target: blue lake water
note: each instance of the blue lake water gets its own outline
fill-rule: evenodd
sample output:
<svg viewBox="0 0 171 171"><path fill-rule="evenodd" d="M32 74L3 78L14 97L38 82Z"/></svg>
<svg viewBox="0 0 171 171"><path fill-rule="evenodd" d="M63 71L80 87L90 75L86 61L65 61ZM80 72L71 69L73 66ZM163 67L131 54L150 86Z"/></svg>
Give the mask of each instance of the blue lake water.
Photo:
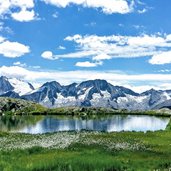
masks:
<svg viewBox="0 0 171 171"><path fill-rule="evenodd" d="M129 115L125 116L121 115L117 115L113 116L109 116L92 118L86 118L67 116L20 116L9 118L0 117L0 131L15 132L27 133L32 134L40 134L49 132L70 131L83 131L81 130L94 131L116 132L125 131L142 131L144 132L149 131L164 130L166 127L170 119L168 118L163 117L147 116Z"/></svg>

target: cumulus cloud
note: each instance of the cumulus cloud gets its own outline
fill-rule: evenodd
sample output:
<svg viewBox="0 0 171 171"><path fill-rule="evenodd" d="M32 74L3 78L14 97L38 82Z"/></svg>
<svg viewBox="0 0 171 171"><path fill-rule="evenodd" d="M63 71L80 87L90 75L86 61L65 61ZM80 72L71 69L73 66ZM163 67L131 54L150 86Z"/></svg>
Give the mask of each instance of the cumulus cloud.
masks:
<svg viewBox="0 0 171 171"><path fill-rule="evenodd" d="M44 51L41 55L43 58L53 60L54 58L53 57L53 53L50 51Z"/></svg>
<svg viewBox="0 0 171 171"><path fill-rule="evenodd" d="M164 46L166 41L166 39L165 39L162 37L161 37L154 35L151 36L147 35L142 35L144 36L130 37L128 39L128 44L132 46L140 46L144 47L151 46ZM169 45L170 47L170 44Z"/></svg>
<svg viewBox="0 0 171 171"><path fill-rule="evenodd" d="M155 62L152 62L155 57L156 59L156 55L164 53L165 56L167 52L167 51L171 50L171 46L170 35L148 35L146 34L138 36L128 36L114 35L108 36L86 35L84 36L77 34L73 36L69 36L64 39L66 41L71 41L75 46L75 50L71 53L59 55L53 55L53 59L66 58L86 58L84 57L90 58L94 61L99 61L108 60L114 58L127 58L148 57L152 57L152 60L148 61L151 63L156 64ZM167 62L171 63L167 57L159 59L163 59L163 63ZM158 62L158 64L163 64L160 62Z"/></svg>
<svg viewBox="0 0 171 171"><path fill-rule="evenodd" d="M106 54L100 54L98 55L93 57L92 59L96 61L107 60L111 59L111 56L110 56Z"/></svg>
<svg viewBox="0 0 171 171"><path fill-rule="evenodd" d="M141 92L151 88L160 89L170 89L171 81L171 74L136 74L132 75L125 73L117 71L99 71L95 70L87 71L89 70L80 71L82 70L68 71L55 71L29 70L25 68L17 66L13 66L7 67L8 66L4 66L0 67L0 75L3 75L9 77L14 77L22 79L27 81L38 82L42 82L55 80L61 83L62 84L68 84L75 82L79 82L87 80L96 79L104 79L113 84L114 85L119 85L127 87L139 92ZM134 85L135 82L140 85Z"/></svg>
<svg viewBox="0 0 171 171"><path fill-rule="evenodd" d="M86 61L84 62L77 62L75 65L75 66L80 67L88 67L86 68L91 67L98 67L96 66L101 65L104 63L100 61L101 62L92 62Z"/></svg>
<svg viewBox="0 0 171 171"><path fill-rule="evenodd" d="M27 22L35 19L35 14L34 10L29 10L23 9L19 12L13 13L11 14L12 18L18 21L23 22Z"/></svg>
<svg viewBox="0 0 171 171"><path fill-rule="evenodd" d="M35 19L36 17L34 10L33 11L34 5L34 0L1 0L0 3L0 17L3 18L7 16L11 16L14 19L21 22L26 21L30 21ZM18 10L19 8L19 12L15 12L17 8Z"/></svg>
<svg viewBox="0 0 171 171"><path fill-rule="evenodd" d="M153 56L149 61L149 63L154 64L160 65L163 64L167 64L171 63L171 51L167 51L169 52L164 52Z"/></svg>
<svg viewBox="0 0 171 171"><path fill-rule="evenodd" d="M129 4L127 0L43 0L45 3L57 6L58 7L65 8L71 4L80 5L84 7L93 8L97 8L101 9L103 13L108 14L118 13L123 14L129 13L134 11L134 1L132 0L131 1Z"/></svg>
<svg viewBox="0 0 171 171"><path fill-rule="evenodd" d="M125 14L130 13L135 11L135 7L140 4L135 5L136 1L132 0L40 0L48 4L50 4L60 8L65 8L68 6L72 5L76 5L88 8L100 9L103 13L108 14L112 14L116 13ZM35 2L34 0L1 0L0 3L0 16L1 18L5 18L10 16L14 19L21 22L26 22L34 20L37 18L36 14L34 10ZM58 17L58 13L57 12L52 15L52 17L56 18ZM146 12L144 9L142 12Z"/></svg>
<svg viewBox="0 0 171 171"><path fill-rule="evenodd" d="M0 54L4 56L5 57L14 58L22 56L25 54L30 52L30 50L29 46L27 46L23 44L16 42L11 42L7 40L0 42Z"/></svg>

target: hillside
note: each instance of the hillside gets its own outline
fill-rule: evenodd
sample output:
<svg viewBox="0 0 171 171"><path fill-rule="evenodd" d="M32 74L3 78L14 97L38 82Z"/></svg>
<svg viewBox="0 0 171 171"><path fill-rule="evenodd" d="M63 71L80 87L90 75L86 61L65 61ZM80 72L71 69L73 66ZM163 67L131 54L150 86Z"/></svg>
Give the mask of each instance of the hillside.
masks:
<svg viewBox="0 0 171 171"><path fill-rule="evenodd" d="M23 114L27 115L28 114L32 114L45 111L45 108L40 105L33 102L28 101L20 99L16 99L4 97L0 97L0 115L8 115L12 114L15 115L19 114Z"/></svg>

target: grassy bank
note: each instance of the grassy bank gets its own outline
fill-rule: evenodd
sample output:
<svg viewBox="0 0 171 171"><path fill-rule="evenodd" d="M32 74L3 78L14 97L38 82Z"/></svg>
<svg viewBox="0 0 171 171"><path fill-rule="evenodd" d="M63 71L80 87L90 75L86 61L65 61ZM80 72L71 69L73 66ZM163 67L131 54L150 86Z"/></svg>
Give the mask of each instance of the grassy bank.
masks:
<svg viewBox="0 0 171 171"><path fill-rule="evenodd" d="M126 115L142 115L159 116L170 117L171 115L171 110L166 108L164 109L155 110L139 111L131 111L124 109L101 108L99 107L65 107L49 109L42 106L33 102L27 101L20 99L16 99L4 97L0 97L0 115L58 115L87 116L107 115L115 115L119 114Z"/></svg>
<svg viewBox="0 0 171 171"><path fill-rule="evenodd" d="M33 113L33 114L58 115L66 115L87 116L110 115L142 115L157 116L170 117L171 115L171 110L167 109L154 110L140 111L129 111L125 109L115 109L109 108L91 107L60 107L62 108L47 109L43 111L45 112Z"/></svg>
<svg viewBox="0 0 171 171"><path fill-rule="evenodd" d="M75 133L73 132L63 132L59 133L38 135L16 134L0 133L0 170L23 171L42 171L59 170L90 171L99 170L97 171L112 170L164 170L164 169L168 170L171 166L171 131L159 131L157 132L149 132L145 133L139 132L104 133L90 132Z"/></svg>

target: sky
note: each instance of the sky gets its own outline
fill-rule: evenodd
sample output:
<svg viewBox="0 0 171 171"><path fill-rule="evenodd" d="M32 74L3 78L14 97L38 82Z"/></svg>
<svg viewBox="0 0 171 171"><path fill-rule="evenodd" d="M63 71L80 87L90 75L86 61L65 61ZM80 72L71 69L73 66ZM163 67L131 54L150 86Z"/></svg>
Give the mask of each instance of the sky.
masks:
<svg viewBox="0 0 171 171"><path fill-rule="evenodd" d="M40 85L45 82L55 80L64 85L94 79L104 79L113 84L127 87L132 89L137 92L142 92L151 88L160 89L171 89L171 24L170 20L171 16L171 0L0 0L0 74L9 77L14 77Z"/></svg>

